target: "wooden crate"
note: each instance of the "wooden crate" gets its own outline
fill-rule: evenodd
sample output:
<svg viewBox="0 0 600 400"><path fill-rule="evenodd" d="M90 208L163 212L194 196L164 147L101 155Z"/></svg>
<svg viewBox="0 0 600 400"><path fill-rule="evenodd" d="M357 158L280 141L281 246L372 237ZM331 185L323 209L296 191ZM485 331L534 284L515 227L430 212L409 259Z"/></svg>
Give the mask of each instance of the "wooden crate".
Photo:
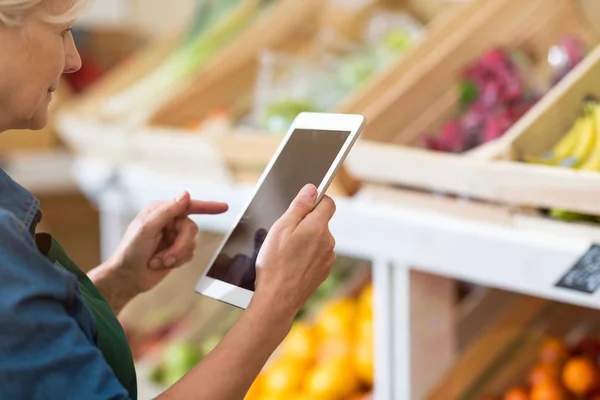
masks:
<svg viewBox="0 0 600 400"><path fill-rule="evenodd" d="M544 339L550 336L559 338L569 345L573 345L585 335L597 333L598 321L594 316L597 311L565 304L552 302L530 297L522 296L459 359L443 380L424 398L428 400L479 400L485 395L500 396L514 386L526 386L529 373L537 360L540 345Z"/></svg>
<svg viewBox="0 0 600 400"><path fill-rule="evenodd" d="M352 152L347 163L350 173L361 179L372 182L397 184L423 189L450 192L508 204L542 207L555 207L600 215L599 198L597 194L600 183L595 174L554 168L518 164L509 161L525 151L537 151L552 144L573 120L582 92L598 89L598 82L594 82L600 51L598 47L559 83L501 138L462 154L439 153L416 147L420 132L438 128L444 120L455 114L459 103L456 77L461 68L478 57L482 51L494 45L505 45L526 50L541 61L550 46L566 33L577 33L592 45L598 44L600 39L598 3L586 0L536 0L524 2L517 0L500 0L496 1L482 1L480 10L469 23L449 37L443 46L402 79L364 113L370 118L365 139Z"/></svg>
<svg viewBox="0 0 600 400"><path fill-rule="evenodd" d="M382 91L400 78L429 54L433 52L441 41L459 26L465 23L477 12L479 4L454 4L450 6L445 1L435 0L406 0L400 3L394 2L395 6L409 11L427 23L427 31L418 44L409 50L383 73L377 76L343 101L336 112L351 113L362 113L366 105L376 100ZM234 65L218 78L209 80L200 76L197 83L192 85L156 113L150 123L155 126L184 129L208 114L221 104L232 106L236 113L245 113L249 110L251 98L250 94L255 83L258 64L255 54L248 54L244 61ZM230 129L220 136L209 140L211 146L217 146L235 181L255 182L278 146L282 136L259 132L248 133ZM271 44L270 48L277 50L298 51L312 46L319 28L313 24L309 26L303 25L304 37L294 36L292 41L280 35L280 42ZM338 174L330 192L337 195L351 195L357 192L361 184L343 169ZM364 17L365 12L338 18L338 25L346 27L346 35L351 36L359 31L359 23L353 22ZM311 5L307 3L302 6L306 17L311 19L316 15L324 15L327 24L332 24L326 9L321 2ZM151 137L144 137L143 141L150 141Z"/></svg>

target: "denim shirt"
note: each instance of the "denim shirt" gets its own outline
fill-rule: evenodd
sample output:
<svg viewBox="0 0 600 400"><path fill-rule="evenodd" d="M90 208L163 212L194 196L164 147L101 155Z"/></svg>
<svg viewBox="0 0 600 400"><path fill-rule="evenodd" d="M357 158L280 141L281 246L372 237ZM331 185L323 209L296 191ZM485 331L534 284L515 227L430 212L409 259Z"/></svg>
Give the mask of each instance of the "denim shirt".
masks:
<svg viewBox="0 0 600 400"><path fill-rule="evenodd" d="M96 327L93 315L83 302L75 276L53 264L37 250L33 234L35 226L41 217L38 200L0 169L0 399L66 399L115 400L128 399L128 395L115 376L94 341Z"/></svg>

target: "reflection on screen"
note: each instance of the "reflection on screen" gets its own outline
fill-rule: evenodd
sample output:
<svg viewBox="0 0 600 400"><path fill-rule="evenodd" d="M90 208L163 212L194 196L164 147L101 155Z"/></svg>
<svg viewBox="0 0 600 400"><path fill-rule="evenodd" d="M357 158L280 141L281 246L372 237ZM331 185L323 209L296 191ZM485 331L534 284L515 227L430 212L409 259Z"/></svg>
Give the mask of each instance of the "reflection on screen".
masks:
<svg viewBox="0 0 600 400"><path fill-rule="evenodd" d="M269 229L283 214L303 186L309 183L319 186L351 132L296 129L292 134L240 221L236 226L222 250L209 270L207 276L253 291L256 277L256 260L260 249Z"/></svg>

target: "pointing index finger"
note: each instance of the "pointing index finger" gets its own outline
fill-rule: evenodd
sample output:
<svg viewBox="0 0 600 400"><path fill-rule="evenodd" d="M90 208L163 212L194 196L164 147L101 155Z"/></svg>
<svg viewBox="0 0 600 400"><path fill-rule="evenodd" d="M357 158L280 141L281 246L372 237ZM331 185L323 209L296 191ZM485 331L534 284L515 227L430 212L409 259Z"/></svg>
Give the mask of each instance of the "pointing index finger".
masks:
<svg viewBox="0 0 600 400"><path fill-rule="evenodd" d="M228 206L226 203L209 201L191 200L185 212L186 215L199 214L209 214L213 215L218 214L222 214L228 210Z"/></svg>

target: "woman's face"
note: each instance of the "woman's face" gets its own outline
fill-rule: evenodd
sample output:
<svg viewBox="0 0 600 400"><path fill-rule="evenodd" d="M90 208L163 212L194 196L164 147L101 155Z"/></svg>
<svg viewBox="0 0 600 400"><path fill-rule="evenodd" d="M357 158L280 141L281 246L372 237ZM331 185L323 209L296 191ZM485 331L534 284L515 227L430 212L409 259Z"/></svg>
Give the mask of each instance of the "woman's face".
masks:
<svg viewBox="0 0 600 400"><path fill-rule="evenodd" d="M52 93L57 87L62 74L75 72L81 68L81 61L70 30L71 24L55 25L44 22L44 16L61 14L69 10L73 0L44 0L25 17L19 26L10 28L0 25L0 132L10 129L41 129L46 125L48 106L52 98Z"/></svg>

